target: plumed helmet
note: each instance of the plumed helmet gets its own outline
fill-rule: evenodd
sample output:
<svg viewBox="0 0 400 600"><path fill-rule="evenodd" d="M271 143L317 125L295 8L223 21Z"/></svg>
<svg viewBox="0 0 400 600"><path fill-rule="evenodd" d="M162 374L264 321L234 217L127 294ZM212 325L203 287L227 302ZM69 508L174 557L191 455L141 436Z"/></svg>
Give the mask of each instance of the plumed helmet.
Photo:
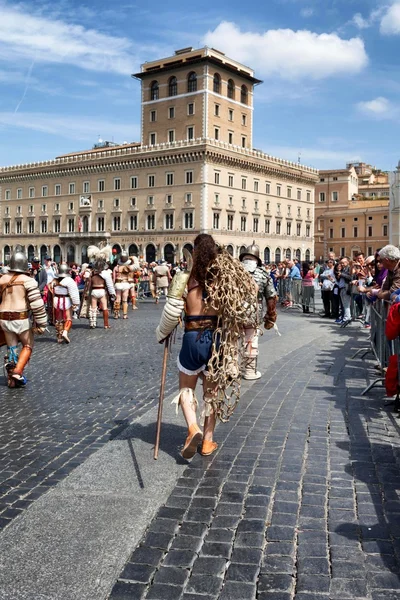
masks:
<svg viewBox="0 0 400 600"><path fill-rule="evenodd" d="M240 254L239 259L241 261L243 260L244 256L249 255L253 256L257 261L259 268L262 264L262 262L260 258L260 254L258 246L256 245L254 240L253 239L253 243L247 247L245 251Z"/></svg>
<svg viewBox="0 0 400 600"><path fill-rule="evenodd" d="M18 273L27 273L29 270L28 265L28 261L27 257L21 248L17 248L11 256L8 267L10 271Z"/></svg>
<svg viewBox="0 0 400 600"><path fill-rule="evenodd" d="M90 262L94 261L99 256L100 252L100 248L94 245L89 245L87 249L87 254L89 261Z"/></svg>
<svg viewBox="0 0 400 600"><path fill-rule="evenodd" d="M67 264L61 264L58 269L58 273L55 276L56 279L61 279L65 277L70 277L70 269Z"/></svg>
<svg viewBox="0 0 400 600"><path fill-rule="evenodd" d="M118 265L124 266L128 266L131 264L131 260L130 260L127 252L126 251L122 251L119 258Z"/></svg>

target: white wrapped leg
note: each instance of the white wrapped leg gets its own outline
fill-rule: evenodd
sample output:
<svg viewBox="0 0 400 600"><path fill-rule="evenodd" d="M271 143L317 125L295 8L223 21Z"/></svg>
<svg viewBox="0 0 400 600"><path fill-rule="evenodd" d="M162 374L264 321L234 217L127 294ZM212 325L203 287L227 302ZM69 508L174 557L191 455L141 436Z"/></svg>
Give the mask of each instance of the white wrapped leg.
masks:
<svg viewBox="0 0 400 600"><path fill-rule="evenodd" d="M188 400L195 413L197 409L198 403L194 390L190 388L186 387L187 388L182 388L179 392L177 396L175 396L171 403L176 405L176 414L178 414L178 409L180 404L182 400Z"/></svg>
<svg viewBox="0 0 400 600"><path fill-rule="evenodd" d="M161 317L160 322L156 330L156 337L158 342L161 342L170 335L170 334L179 323L179 319L184 308L184 301L182 300L167 298L167 301L164 307Z"/></svg>
<svg viewBox="0 0 400 600"><path fill-rule="evenodd" d="M245 329L245 339L246 347L245 356L253 358L258 356L259 352L258 347L258 330L253 328L248 328L250 329Z"/></svg>

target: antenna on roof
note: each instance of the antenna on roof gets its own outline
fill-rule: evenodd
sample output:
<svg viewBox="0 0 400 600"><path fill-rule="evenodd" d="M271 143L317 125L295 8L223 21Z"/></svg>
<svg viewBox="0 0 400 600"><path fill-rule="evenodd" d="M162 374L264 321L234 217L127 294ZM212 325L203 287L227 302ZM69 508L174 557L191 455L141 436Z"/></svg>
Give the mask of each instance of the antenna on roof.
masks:
<svg viewBox="0 0 400 600"><path fill-rule="evenodd" d="M299 151L298 158L298 164L302 163L301 162L301 151Z"/></svg>

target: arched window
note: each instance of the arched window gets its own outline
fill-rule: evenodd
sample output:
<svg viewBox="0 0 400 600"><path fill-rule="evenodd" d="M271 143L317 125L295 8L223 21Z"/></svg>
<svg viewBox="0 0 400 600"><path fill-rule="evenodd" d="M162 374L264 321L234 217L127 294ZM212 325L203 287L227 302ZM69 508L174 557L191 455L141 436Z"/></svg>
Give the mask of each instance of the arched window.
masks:
<svg viewBox="0 0 400 600"><path fill-rule="evenodd" d="M295 253L296 257L300 262L301 259L301 250L299 249L297 249Z"/></svg>
<svg viewBox="0 0 400 600"><path fill-rule="evenodd" d="M288 248L285 253L285 256L287 260L290 260L291 258L291 250L292 249Z"/></svg>
<svg viewBox="0 0 400 600"><path fill-rule="evenodd" d="M75 262L75 246L73 245L69 245L67 248L67 263L70 264Z"/></svg>
<svg viewBox="0 0 400 600"><path fill-rule="evenodd" d="M233 257L234 249L232 245L228 245L226 248L228 253Z"/></svg>
<svg viewBox="0 0 400 600"><path fill-rule="evenodd" d="M167 262L168 263L173 264L174 262L174 247L171 243L167 243L164 248L164 258Z"/></svg>
<svg viewBox="0 0 400 600"><path fill-rule="evenodd" d="M228 98L233 99L235 99L235 84L233 80L231 79L228 80L227 89L227 94Z"/></svg>
<svg viewBox="0 0 400 600"><path fill-rule="evenodd" d="M268 247L266 247L264 251L264 262L268 264L270 263L270 248Z"/></svg>
<svg viewBox="0 0 400 600"><path fill-rule="evenodd" d="M61 249L59 245L55 245L53 249L53 257L55 262L59 264L61 261Z"/></svg>
<svg viewBox="0 0 400 600"><path fill-rule="evenodd" d="M82 229L84 233L88 233L89 231L89 219L87 215L86 214L83 218L82 223Z"/></svg>
<svg viewBox="0 0 400 600"><path fill-rule="evenodd" d="M153 100L158 100L159 98L159 85L157 81L153 81L150 88L150 99Z"/></svg>
<svg viewBox="0 0 400 600"><path fill-rule="evenodd" d="M4 262L6 265L9 261L11 257L11 251L10 246L6 245L4 248Z"/></svg>
<svg viewBox="0 0 400 600"><path fill-rule="evenodd" d="M129 256L136 256L136 258L139 254L139 250L137 245L135 244L131 244L129 247L128 252Z"/></svg>
<svg viewBox="0 0 400 600"><path fill-rule="evenodd" d="M310 261L311 255L310 251L308 248L305 253L305 261L308 262Z"/></svg>
<svg viewBox="0 0 400 600"><path fill-rule="evenodd" d="M239 255L244 254L245 254L247 248L245 247L247 246L241 246L239 251Z"/></svg>
<svg viewBox="0 0 400 600"><path fill-rule="evenodd" d="M177 78L174 76L169 79L168 88L168 95L171 96L176 96L177 94Z"/></svg>
<svg viewBox="0 0 400 600"><path fill-rule="evenodd" d="M221 86L221 78L219 74L217 73L214 74L213 83L213 91L216 93L220 94Z"/></svg>
<svg viewBox="0 0 400 600"><path fill-rule="evenodd" d="M275 263L279 263L281 260L281 249L279 248L278 247L275 251Z"/></svg>
<svg viewBox="0 0 400 600"><path fill-rule="evenodd" d="M81 262L82 264L88 262L88 255L87 253L88 247L87 245L83 245L81 251Z"/></svg>
<svg viewBox="0 0 400 600"><path fill-rule="evenodd" d="M156 249L154 245L154 244L151 243L147 245L145 253L146 261L147 263L154 262L156 257Z"/></svg>
<svg viewBox="0 0 400 600"><path fill-rule="evenodd" d="M197 91L197 76L195 72L191 72L188 76L188 85L187 89L188 93Z"/></svg>
<svg viewBox="0 0 400 600"><path fill-rule="evenodd" d="M32 262L35 256L35 252L34 247L33 245L29 245L28 247L28 251L27 258L28 256L28 261Z"/></svg>
<svg viewBox="0 0 400 600"><path fill-rule="evenodd" d="M247 104L248 102L248 91L247 86L243 85L241 87L241 103L243 104Z"/></svg>
<svg viewBox="0 0 400 600"><path fill-rule="evenodd" d="M193 245L189 243L186 243L183 248L184 249L188 250L190 253L191 255L193 252Z"/></svg>
<svg viewBox="0 0 400 600"><path fill-rule="evenodd" d="M45 259L45 258L48 254L48 250L46 245L42 245L40 249L40 261L43 266Z"/></svg>

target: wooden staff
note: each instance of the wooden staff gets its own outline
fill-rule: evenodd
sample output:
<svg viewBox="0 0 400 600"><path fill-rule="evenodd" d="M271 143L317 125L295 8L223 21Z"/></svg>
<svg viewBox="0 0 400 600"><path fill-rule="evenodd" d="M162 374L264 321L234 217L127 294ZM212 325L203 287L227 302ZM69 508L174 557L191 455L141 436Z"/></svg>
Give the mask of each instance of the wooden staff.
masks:
<svg viewBox="0 0 400 600"><path fill-rule="evenodd" d="M165 389L165 385L167 365L168 351L169 339L169 335L164 342L164 350L162 368L160 389L158 411L156 433L156 437L153 457L156 461L158 458L159 447L160 441L161 425L163 404Z"/></svg>

